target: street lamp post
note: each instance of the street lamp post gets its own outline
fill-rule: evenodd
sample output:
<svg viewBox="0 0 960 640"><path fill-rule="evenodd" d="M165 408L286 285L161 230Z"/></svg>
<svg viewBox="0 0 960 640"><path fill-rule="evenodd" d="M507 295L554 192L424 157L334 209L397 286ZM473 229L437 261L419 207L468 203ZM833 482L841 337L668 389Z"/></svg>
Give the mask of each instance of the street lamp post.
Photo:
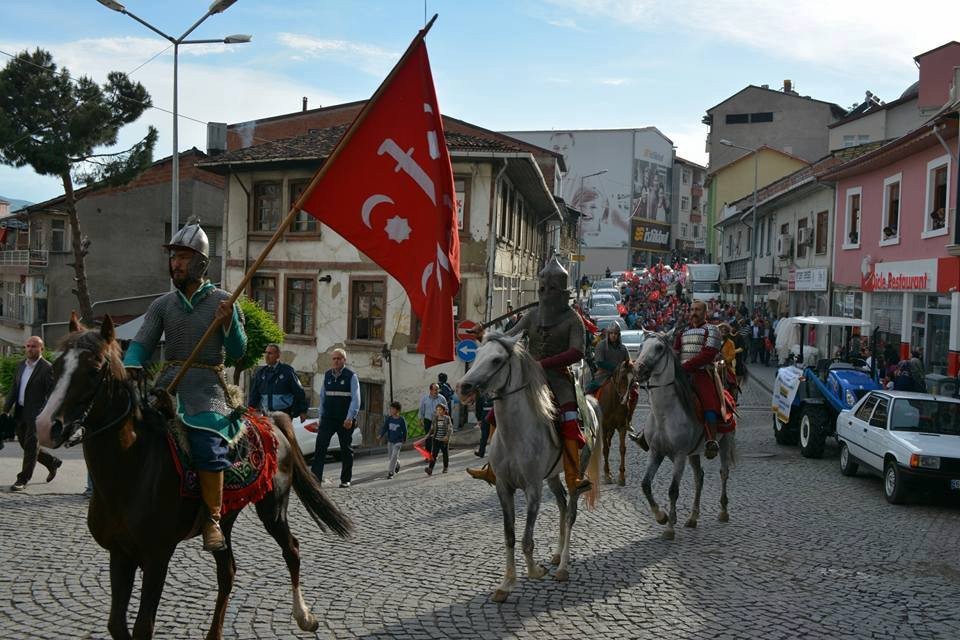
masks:
<svg viewBox="0 0 960 640"><path fill-rule="evenodd" d="M162 37L172 43L174 47L173 104L173 124L172 173L171 188L172 194L171 217L171 234L175 234L179 227L179 163L178 140L178 60L179 46L186 44L203 44L218 43L229 44L246 43L251 41L252 36L244 34L236 34L217 39L198 39L186 40L187 36L209 17L214 14L221 13L231 6L237 0L214 0L204 15L198 20L178 38L167 34L151 24L127 10L125 6L116 0L98 0L99 3L112 10L128 16Z"/></svg>
<svg viewBox="0 0 960 640"><path fill-rule="evenodd" d="M579 290L582 273L584 259L583 252L583 240L582 225L584 201L584 179L597 176L607 173L609 171L605 169L596 172L584 175L580 177L580 187L579 191L580 197L578 204L580 211L580 215L578 219L578 245L577 252L579 259L577 266L576 290Z"/></svg>
<svg viewBox="0 0 960 640"><path fill-rule="evenodd" d="M752 153L754 160L754 181L752 203L751 234L751 271L749 285L749 304L748 308L752 311L755 306L756 261L757 249L757 201L758 179L758 154L759 148L750 148L741 146L722 138L719 143L726 146L743 150Z"/></svg>

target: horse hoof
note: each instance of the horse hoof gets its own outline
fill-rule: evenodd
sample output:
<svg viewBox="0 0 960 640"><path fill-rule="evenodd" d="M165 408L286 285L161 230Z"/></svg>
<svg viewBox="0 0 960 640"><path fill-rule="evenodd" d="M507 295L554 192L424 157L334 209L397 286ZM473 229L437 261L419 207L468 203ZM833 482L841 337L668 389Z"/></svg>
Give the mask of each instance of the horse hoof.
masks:
<svg viewBox="0 0 960 640"><path fill-rule="evenodd" d="M697 528L698 524L698 521L694 519L689 519L685 524L686 529L687 528Z"/></svg>
<svg viewBox="0 0 960 640"><path fill-rule="evenodd" d="M565 582L569 580L569 571L565 569L558 569L554 576L554 579L559 582Z"/></svg>
<svg viewBox="0 0 960 640"><path fill-rule="evenodd" d="M662 534L662 538L665 540L674 540L675 536L675 531L672 529L666 529Z"/></svg>
<svg viewBox="0 0 960 640"><path fill-rule="evenodd" d="M551 560L551 564L557 565L560 564L561 560L561 556L558 552L552 556Z"/></svg>
<svg viewBox="0 0 960 640"><path fill-rule="evenodd" d="M625 477L621 476L618 480L617 484L622 487L625 486Z"/></svg>
<svg viewBox="0 0 960 640"><path fill-rule="evenodd" d="M497 589L491 596L491 601L497 603L502 603L506 601L510 593L501 589Z"/></svg>
<svg viewBox="0 0 960 640"><path fill-rule="evenodd" d="M603 483L608 485L613 483L613 479L611 475L607 474L605 474L603 479Z"/></svg>
<svg viewBox="0 0 960 640"><path fill-rule="evenodd" d="M720 513L718 517L718 521L724 523L729 522L729 516L728 512L724 511Z"/></svg>
<svg viewBox="0 0 960 640"><path fill-rule="evenodd" d="M543 578L549 571L542 565L537 565L530 571L528 571L528 578L534 580L538 580Z"/></svg>
<svg viewBox="0 0 960 640"><path fill-rule="evenodd" d="M667 515L662 512L657 512L655 516L657 523L663 525L667 524L669 519Z"/></svg>
<svg viewBox="0 0 960 640"><path fill-rule="evenodd" d="M298 619L297 622L300 629L304 631L313 632L317 631L319 627L319 622L316 617L311 614L303 619Z"/></svg>

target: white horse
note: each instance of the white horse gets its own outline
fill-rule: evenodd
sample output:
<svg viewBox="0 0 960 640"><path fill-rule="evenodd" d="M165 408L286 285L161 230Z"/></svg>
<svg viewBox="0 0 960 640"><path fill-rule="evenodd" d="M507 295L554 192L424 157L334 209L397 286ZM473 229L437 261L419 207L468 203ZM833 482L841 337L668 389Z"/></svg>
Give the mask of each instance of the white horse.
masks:
<svg viewBox="0 0 960 640"><path fill-rule="evenodd" d="M658 523L668 525L663 538L672 540L675 535L676 505L686 460L689 460L695 476L695 491L693 508L685 527L695 528L698 522L704 475L700 458L705 443L704 430L694 414L695 393L671 345L672 332L665 334L646 331L646 337L636 362L638 380L648 389L650 405L649 419L643 430L649 449L646 471L641 486ZM719 521L729 521L727 490L727 480L736 461L736 450L734 432L719 434L721 491ZM669 514L663 513L653 496L651 488L653 479L665 457L670 458L673 464L673 475L669 490L670 505Z"/></svg>
<svg viewBox="0 0 960 640"><path fill-rule="evenodd" d="M553 578L559 581L569 580L569 555L571 531L577 515L578 495L567 495L563 480L562 444L554 424L556 413L542 368L518 343L519 337L509 337L499 333L488 333L478 351L473 365L457 386L461 399L467 403L481 391L493 396L497 428L490 447L489 462L496 475L496 488L503 514L506 551L506 570L503 580L492 596L494 602L504 602L516 584L515 549L515 491L524 491L527 507L526 523L522 544L529 579L541 579L548 573L547 568L535 562L533 532L540 506L543 482L547 482L556 499L560 512L560 532L558 548L551 561L559 565ZM587 506L592 507L598 495L600 455L590 455L585 447L580 466L587 466L592 485L586 494ZM585 405L588 446L599 441L600 424L596 402L590 397Z"/></svg>

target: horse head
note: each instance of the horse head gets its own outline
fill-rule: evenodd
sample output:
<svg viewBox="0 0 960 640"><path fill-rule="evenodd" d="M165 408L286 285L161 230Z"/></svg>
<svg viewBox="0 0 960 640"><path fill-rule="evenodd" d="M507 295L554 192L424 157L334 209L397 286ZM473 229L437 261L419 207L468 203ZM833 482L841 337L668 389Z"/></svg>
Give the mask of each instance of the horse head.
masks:
<svg viewBox="0 0 960 640"><path fill-rule="evenodd" d="M475 359L470 369L456 385L457 392L462 402L467 403L472 402L476 395L481 392L496 392L502 390L509 379L509 361L514 355L520 336L511 337L497 332L487 333L477 351Z"/></svg>
<svg viewBox="0 0 960 640"><path fill-rule="evenodd" d="M122 365L120 347L115 338L114 325L110 316L106 315L99 330L88 330L80 324L75 312L71 312L70 333L60 345L60 355L53 363L54 387L42 411L36 419L38 441L42 446L56 448L71 440L90 413L95 400L108 378L124 380L126 375Z"/></svg>
<svg viewBox="0 0 960 640"><path fill-rule="evenodd" d="M644 331L646 338L642 344L640 353L635 361L636 379L642 383L648 382L653 378L658 378L668 371L672 352L671 342L670 338L673 332L661 333L650 331Z"/></svg>

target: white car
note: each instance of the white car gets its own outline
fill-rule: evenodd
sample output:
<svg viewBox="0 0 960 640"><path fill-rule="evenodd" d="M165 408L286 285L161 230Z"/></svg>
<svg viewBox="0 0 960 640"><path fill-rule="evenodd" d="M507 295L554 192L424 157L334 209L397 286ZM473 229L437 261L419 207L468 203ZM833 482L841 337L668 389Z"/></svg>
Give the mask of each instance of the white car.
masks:
<svg viewBox="0 0 960 640"><path fill-rule="evenodd" d="M593 290L593 296L610 296L615 299L616 303L620 303L622 301L622 297L620 291L615 288L604 288Z"/></svg>
<svg viewBox="0 0 960 640"><path fill-rule="evenodd" d="M304 456L310 458L315 452L317 434L319 429L318 408L312 408L307 411L307 420L303 421L298 417L293 419L293 428L299 446ZM331 439L327 451L336 458L339 454L340 445L338 436L334 435ZM352 445L355 451L362 443L362 434L359 427L355 426L352 430Z"/></svg>
<svg viewBox="0 0 960 640"><path fill-rule="evenodd" d="M905 501L911 486L925 485L960 494L960 399L912 392L876 390L867 394L850 409L840 413L837 419L837 436L840 443L840 471L845 475L855 475L861 464L866 470L882 474L884 494L889 503L899 504Z"/></svg>
<svg viewBox="0 0 960 640"><path fill-rule="evenodd" d="M589 297L587 305L589 309L599 305L617 305L617 299L611 295L603 294L594 294Z"/></svg>

